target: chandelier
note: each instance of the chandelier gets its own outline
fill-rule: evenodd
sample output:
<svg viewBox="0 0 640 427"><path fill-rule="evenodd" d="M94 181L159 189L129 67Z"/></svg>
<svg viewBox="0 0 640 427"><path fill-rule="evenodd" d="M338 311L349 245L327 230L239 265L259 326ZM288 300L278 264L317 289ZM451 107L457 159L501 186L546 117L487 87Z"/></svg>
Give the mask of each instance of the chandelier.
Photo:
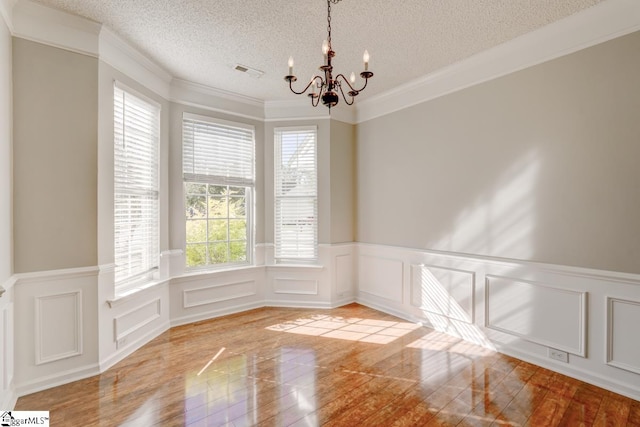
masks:
<svg viewBox="0 0 640 427"><path fill-rule="evenodd" d="M332 49L331 40L331 3L336 4L342 0L327 0L327 25L328 36L322 45L322 49L325 61L324 65L320 66L319 69L324 72L324 77L321 75L314 75L304 89L299 92L293 89L292 83L297 81L297 77L293 74L293 68L294 62L291 56L288 61L289 73L284 79L289 82L290 91L298 95L304 94L311 88L311 92L306 95L311 98L311 102L314 107L318 105L321 99L324 106L330 108L338 104L339 100L338 91L348 106L352 105L356 96L365 89L369 78L373 77L373 73L368 70L369 58L369 54L366 49L363 56L364 66L364 70L359 74L365 80L362 88L356 89L352 86L355 82L355 74L352 72L349 80L342 74L333 77L333 72L332 59L335 55L335 51ZM343 87L349 88L346 96Z"/></svg>

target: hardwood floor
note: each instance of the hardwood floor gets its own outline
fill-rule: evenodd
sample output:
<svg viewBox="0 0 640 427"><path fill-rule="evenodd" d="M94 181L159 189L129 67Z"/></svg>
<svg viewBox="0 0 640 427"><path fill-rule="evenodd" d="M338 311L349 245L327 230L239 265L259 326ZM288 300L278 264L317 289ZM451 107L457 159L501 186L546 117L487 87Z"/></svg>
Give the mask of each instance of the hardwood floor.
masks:
<svg viewBox="0 0 640 427"><path fill-rule="evenodd" d="M640 426L640 402L607 391L516 359L508 357L356 304L335 309L323 310L266 308L173 328L101 375L25 396L18 400L16 410L49 410L52 426L317 426L485 426L493 425L532 426Z"/></svg>

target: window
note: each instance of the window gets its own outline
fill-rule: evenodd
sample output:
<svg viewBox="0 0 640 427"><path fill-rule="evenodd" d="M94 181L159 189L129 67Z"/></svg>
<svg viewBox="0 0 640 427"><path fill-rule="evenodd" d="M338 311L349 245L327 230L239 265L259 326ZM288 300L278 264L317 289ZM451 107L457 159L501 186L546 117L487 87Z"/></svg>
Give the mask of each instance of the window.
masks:
<svg viewBox="0 0 640 427"><path fill-rule="evenodd" d="M276 262L301 262L316 261L318 257L317 248L317 196L316 127L299 127L297 128L281 128L275 130L275 256Z"/></svg>
<svg viewBox="0 0 640 427"><path fill-rule="evenodd" d="M159 137L160 107L145 100L120 87L117 83L114 87L114 214L115 284L116 294L134 283L150 279L158 268L159 258Z"/></svg>
<svg viewBox="0 0 640 427"><path fill-rule="evenodd" d="M186 267L191 268L200 268L251 263L252 243L253 194L255 185L254 148L254 130L253 126L184 113L183 119L183 171L185 196L186 246Z"/></svg>

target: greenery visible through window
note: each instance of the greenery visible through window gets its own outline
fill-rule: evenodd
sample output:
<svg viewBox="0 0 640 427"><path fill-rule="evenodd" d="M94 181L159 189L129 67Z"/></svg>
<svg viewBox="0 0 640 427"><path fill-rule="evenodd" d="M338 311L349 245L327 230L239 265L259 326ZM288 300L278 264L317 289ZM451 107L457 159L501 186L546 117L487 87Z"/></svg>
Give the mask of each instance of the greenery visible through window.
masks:
<svg viewBox="0 0 640 427"><path fill-rule="evenodd" d="M186 204L186 258L188 267L197 267L212 264L247 262L247 217L246 210L248 189L244 187L238 187L191 182L185 182Z"/></svg>

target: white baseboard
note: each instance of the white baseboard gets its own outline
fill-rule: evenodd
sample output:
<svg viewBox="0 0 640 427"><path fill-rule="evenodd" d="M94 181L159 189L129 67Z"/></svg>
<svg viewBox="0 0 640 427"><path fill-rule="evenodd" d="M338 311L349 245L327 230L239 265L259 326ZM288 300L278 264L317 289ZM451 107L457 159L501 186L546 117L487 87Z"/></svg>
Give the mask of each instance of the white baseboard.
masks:
<svg viewBox="0 0 640 427"><path fill-rule="evenodd" d="M114 353L104 360L100 362L99 366L100 374L124 359L166 331L170 328L169 322L165 322L160 325L152 330L151 330L136 340L126 345L121 349Z"/></svg>
<svg viewBox="0 0 640 427"><path fill-rule="evenodd" d="M266 305L261 301L259 302L254 302L232 306L227 307L220 309L203 312L191 315L172 318L170 323L170 327L178 326L228 315L264 307Z"/></svg>
<svg viewBox="0 0 640 427"><path fill-rule="evenodd" d="M344 297L336 300L331 303L331 307L334 308L342 307L343 306L357 302L356 297L354 296L347 296L349 297Z"/></svg>
<svg viewBox="0 0 640 427"><path fill-rule="evenodd" d="M98 364L92 364L80 367L57 373L49 376L41 377L36 380L18 385L16 388L16 394L18 397L23 396L61 385L88 378L100 374L100 369Z"/></svg>
<svg viewBox="0 0 640 427"><path fill-rule="evenodd" d="M500 347L496 350L501 353L524 361L585 382L608 390L617 393L635 400L640 401L640 390L631 388L619 382L585 370L566 364L555 363L550 359L542 358L532 354L505 347L500 349Z"/></svg>
<svg viewBox="0 0 640 427"><path fill-rule="evenodd" d="M330 309L335 307L332 303L328 302L309 301L297 300L292 301L284 300L267 300L264 302L264 306L269 307L294 308L324 309Z"/></svg>
<svg viewBox="0 0 640 427"><path fill-rule="evenodd" d="M413 323L418 323L422 324L423 322L418 318L405 311L399 310L374 301L366 295L361 293L355 300L357 303L384 313L389 314L407 321Z"/></svg>
<svg viewBox="0 0 640 427"><path fill-rule="evenodd" d="M14 408L18 398L18 396L12 383L8 390L2 397L0 401L0 410L11 410Z"/></svg>

